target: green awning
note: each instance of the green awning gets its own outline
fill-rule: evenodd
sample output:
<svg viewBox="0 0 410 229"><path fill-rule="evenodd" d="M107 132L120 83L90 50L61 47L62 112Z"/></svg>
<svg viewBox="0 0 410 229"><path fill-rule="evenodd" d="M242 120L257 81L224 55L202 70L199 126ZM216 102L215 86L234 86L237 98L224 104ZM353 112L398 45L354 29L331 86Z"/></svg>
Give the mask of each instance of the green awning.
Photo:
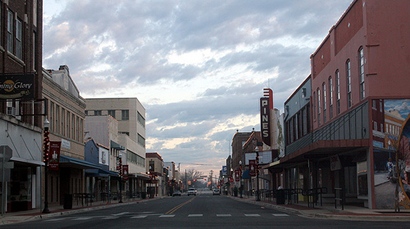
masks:
<svg viewBox="0 0 410 229"><path fill-rule="evenodd" d="M60 159L59 162L60 162L59 166L62 167L68 167L82 169L99 169L99 166L95 164L79 159L74 158L62 155L60 155Z"/></svg>

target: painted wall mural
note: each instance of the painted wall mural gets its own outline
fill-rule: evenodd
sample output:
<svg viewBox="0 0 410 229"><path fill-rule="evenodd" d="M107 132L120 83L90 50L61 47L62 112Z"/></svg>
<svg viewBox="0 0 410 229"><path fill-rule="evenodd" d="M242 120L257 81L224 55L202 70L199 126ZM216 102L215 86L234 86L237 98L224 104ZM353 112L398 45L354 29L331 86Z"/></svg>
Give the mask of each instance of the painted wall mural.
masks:
<svg viewBox="0 0 410 229"><path fill-rule="evenodd" d="M410 117L410 99L399 99L397 100L373 100L373 119L374 173L376 208L383 209L397 209L400 207L410 209ZM398 196L398 201L395 200ZM381 115L378 115L379 111Z"/></svg>

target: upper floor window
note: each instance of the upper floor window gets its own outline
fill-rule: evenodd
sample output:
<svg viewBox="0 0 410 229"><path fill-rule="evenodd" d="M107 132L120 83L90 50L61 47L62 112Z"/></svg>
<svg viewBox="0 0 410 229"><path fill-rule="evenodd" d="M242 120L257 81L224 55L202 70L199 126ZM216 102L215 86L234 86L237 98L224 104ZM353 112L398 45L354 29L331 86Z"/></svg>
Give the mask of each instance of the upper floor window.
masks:
<svg viewBox="0 0 410 229"><path fill-rule="evenodd" d="M145 127L145 119L138 111L138 119L137 119L139 123L141 123L142 126Z"/></svg>
<svg viewBox="0 0 410 229"><path fill-rule="evenodd" d="M325 124L326 120L326 117L327 103L326 85L325 83L322 84L323 98L323 121Z"/></svg>
<svg viewBox="0 0 410 229"><path fill-rule="evenodd" d="M340 112L340 97L341 99L340 90L340 75L339 70L336 70L335 75L335 79L336 87L335 85L336 91L336 109L338 115Z"/></svg>
<svg viewBox="0 0 410 229"><path fill-rule="evenodd" d="M365 97L365 77L364 68L365 62L363 46L362 48L361 46L358 52L359 56L359 73L360 91L360 99L364 99Z"/></svg>
<svg viewBox="0 0 410 229"><path fill-rule="evenodd" d="M321 117L320 118L321 110L321 92L319 88L317 90L317 106L318 120L319 126L321 123L320 121Z"/></svg>
<svg viewBox="0 0 410 229"><path fill-rule="evenodd" d="M17 21L16 19L16 53L15 53L18 58L21 59L22 59L23 53L23 43L22 38L23 40L23 34L22 21L18 19Z"/></svg>
<svg viewBox="0 0 410 229"><path fill-rule="evenodd" d="M349 108L352 106L352 102L351 79L351 64L349 58L346 62L346 75L347 91L347 104Z"/></svg>
<svg viewBox="0 0 410 229"><path fill-rule="evenodd" d="M115 115L115 110L108 110L108 115L113 116L111 117L116 118Z"/></svg>
<svg viewBox="0 0 410 229"><path fill-rule="evenodd" d="M129 110L122 110L122 116L121 120L129 120Z"/></svg>
<svg viewBox="0 0 410 229"><path fill-rule="evenodd" d="M102 115L102 111L100 110L95 110L94 113L95 116L101 116Z"/></svg>
<svg viewBox="0 0 410 229"><path fill-rule="evenodd" d="M7 13L7 50L12 53L13 53L14 49L13 33L14 13L10 10L8 10Z"/></svg>
<svg viewBox="0 0 410 229"><path fill-rule="evenodd" d="M2 3L0 0L0 38L2 37L2 34L3 32L1 28L3 27L1 25L3 24L2 21L3 23L2 10ZM2 45L2 41L3 39L0 39L0 45L1 47Z"/></svg>
<svg viewBox="0 0 410 229"><path fill-rule="evenodd" d="M329 118L331 119L333 116L333 81L331 75L328 80L329 96Z"/></svg>

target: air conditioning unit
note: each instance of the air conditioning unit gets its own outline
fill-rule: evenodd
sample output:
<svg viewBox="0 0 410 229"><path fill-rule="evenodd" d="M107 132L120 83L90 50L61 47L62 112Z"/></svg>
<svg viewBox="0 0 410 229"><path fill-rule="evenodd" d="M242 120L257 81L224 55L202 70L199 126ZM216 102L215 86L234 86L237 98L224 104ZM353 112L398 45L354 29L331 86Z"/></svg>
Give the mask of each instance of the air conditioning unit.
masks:
<svg viewBox="0 0 410 229"><path fill-rule="evenodd" d="M15 107L7 107L7 115L15 116L16 115L16 111Z"/></svg>
<svg viewBox="0 0 410 229"><path fill-rule="evenodd" d="M19 113L18 115L18 110L14 107L7 107L7 115L14 116L16 119L21 120L21 117Z"/></svg>

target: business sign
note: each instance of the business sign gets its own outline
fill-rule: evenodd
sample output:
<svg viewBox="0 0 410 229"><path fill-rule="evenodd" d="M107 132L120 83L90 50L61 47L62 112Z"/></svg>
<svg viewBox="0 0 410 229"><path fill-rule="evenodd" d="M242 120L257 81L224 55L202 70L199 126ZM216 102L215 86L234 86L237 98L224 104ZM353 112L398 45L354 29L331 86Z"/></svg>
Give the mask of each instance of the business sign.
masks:
<svg viewBox="0 0 410 229"><path fill-rule="evenodd" d="M127 165L122 165L123 173L123 178L124 180L128 180L129 168L129 166Z"/></svg>
<svg viewBox="0 0 410 229"><path fill-rule="evenodd" d="M240 171L241 170L237 169L235 171L235 180L236 182L240 181Z"/></svg>
<svg viewBox="0 0 410 229"><path fill-rule="evenodd" d="M30 73L26 74L23 73L19 74L0 74L0 99L34 99L34 83L35 73Z"/></svg>
<svg viewBox="0 0 410 229"><path fill-rule="evenodd" d="M227 172L227 166L222 166L222 176L227 176L228 175Z"/></svg>
<svg viewBox="0 0 410 229"><path fill-rule="evenodd" d="M50 141L50 156L48 164L49 164L49 170L59 171L59 162L60 156L61 142L59 141Z"/></svg>
<svg viewBox="0 0 410 229"><path fill-rule="evenodd" d="M256 162L256 160L249 160L249 170L250 176L255 176L256 174L257 167Z"/></svg>
<svg viewBox="0 0 410 229"><path fill-rule="evenodd" d="M260 116L261 130L261 134L262 140L266 145L271 146L271 139L270 134L271 132L270 127L270 123L271 111L273 108L273 93L271 89L265 87L264 92L264 97L260 98Z"/></svg>

